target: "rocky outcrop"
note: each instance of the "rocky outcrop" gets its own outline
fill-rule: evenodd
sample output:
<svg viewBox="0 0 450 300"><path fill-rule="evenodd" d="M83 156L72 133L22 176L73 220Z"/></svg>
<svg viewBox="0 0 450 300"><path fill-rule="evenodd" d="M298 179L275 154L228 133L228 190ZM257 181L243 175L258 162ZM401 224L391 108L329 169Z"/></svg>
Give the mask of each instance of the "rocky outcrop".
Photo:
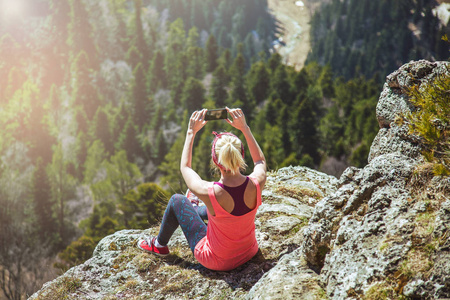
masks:
<svg viewBox="0 0 450 300"><path fill-rule="evenodd" d="M411 298L424 299L436 299L450 296L450 269L444 260L449 257L449 235L450 227L448 209L450 182L448 178L435 178L429 183L426 175L421 178L421 146L418 138L408 134L408 129L395 123L396 116L415 109L408 100L406 92L413 84L424 84L440 74L449 75L447 71L450 64L421 61L407 64L388 76L377 107L377 117L379 121L380 130L371 147L368 165L362 169L352 168L347 169L340 178L338 192L323 199L316 205L314 213L304 232L304 239L302 247L306 260L319 272L328 296L333 299L357 299L383 293L394 298L402 294Z"/></svg>
<svg viewBox="0 0 450 300"><path fill-rule="evenodd" d="M450 178L432 177L421 155L422 146L418 137L409 134L407 127L395 123L398 115L415 109L408 100L407 91L411 85L427 83L439 74L446 74L450 63L420 61L407 64L388 76L377 107L377 114L380 130L371 147L367 166L361 169L350 167L338 179L304 167L285 168L270 174L263 195L264 204L258 210L256 222L259 253L244 265L230 272L216 272L205 269L195 261L181 232L177 231L169 243L172 254L164 259L143 253L136 248L136 241L144 234L157 234L158 227L144 231L132 230L121 231L103 239L96 248L92 258L46 285L29 299L148 299L396 299L403 296L412 299L431 299L450 298Z"/></svg>
<svg viewBox="0 0 450 300"><path fill-rule="evenodd" d="M62 276L47 284L29 299L90 299L248 299L248 291L253 288L251 298L267 298L263 291L266 286L255 285L265 273L269 275L277 289L273 288L271 294L275 299L279 296L299 295L300 299L315 299L317 295L326 295L319 283L319 276L308 268L305 260L297 261L301 252L295 251L302 243L302 228L307 225L309 219L313 213L315 204L321 199L336 191L338 180L334 177L303 167L288 167L269 175L263 195L264 201L257 213L256 222L256 233L260 249L259 253L244 265L230 272L217 272L206 269L196 262L181 231L177 229L169 244L172 254L165 259L144 253L136 247L137 240L145 234L157 234L157 227L146 230L123 230L104 238L97 246L91 259L82 264L71 269ZM310 287L298 287L299 281ZM290 289L287 282L280 284L280 280L288 280ZM304 298L302 294L310 296Z"/></svg>

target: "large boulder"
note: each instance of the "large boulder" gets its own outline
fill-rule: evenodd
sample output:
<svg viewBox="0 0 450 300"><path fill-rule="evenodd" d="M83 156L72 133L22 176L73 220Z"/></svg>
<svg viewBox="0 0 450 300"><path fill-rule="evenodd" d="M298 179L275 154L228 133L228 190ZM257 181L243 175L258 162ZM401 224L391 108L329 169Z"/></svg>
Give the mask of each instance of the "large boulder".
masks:
<svg viewBox="0 0 450 300"><path fill-rule="evenodd" d="M448 211L448 197L450 190L450 182L448 178L432 178L424 165L424 160L421 156L422 146L418 137L409 134L407 126L395 121L398 116L417 109L408 101L408 89L415 85L427 84L440 75L449 76L448 69L450 64L446 62L431 63L426 61L418 61L404 65L397 71L388 76L379 100L376 111L380 130L371 147L368 165L362 169L348 168L342 175L339 182L339 188L335 194L324 198L316 205L313 215L304 231L302 249L306 260L320 275L328 296L332 299L356 299L381 294L394 298L404 295L416 299L436 299L442 297L450 297L450 269L445 261L449 256L449 237L450 225Z"/></svg>

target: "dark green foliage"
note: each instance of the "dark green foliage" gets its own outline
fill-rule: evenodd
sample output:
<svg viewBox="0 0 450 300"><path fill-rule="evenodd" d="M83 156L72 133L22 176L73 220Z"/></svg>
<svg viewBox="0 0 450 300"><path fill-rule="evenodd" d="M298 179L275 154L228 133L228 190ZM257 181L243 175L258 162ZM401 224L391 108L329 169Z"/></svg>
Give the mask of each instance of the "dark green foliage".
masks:
<svg viewBox="0 0 450 300"><path fill-rule="evenodd" d="M258 61L252 65L247 75L247 86L249 91L249 95L256 104L260 104L266 99L269 94L270 88L270 79L269 74L265 65L263 61Z"/></svg>
<svg viewBox="0 0 450 300"><path fill-rule="evenodd" d="M291 88L286 68L284 65L279 65L275 70L272 77L271 85L272 93L271 97L275 98L279 98L288 105L291 105L293 102L293 98L291 94L290 95Z"/></svg>
<svg viewBox="0 0 450 300"><path fill-rule="evenodd" d="M68 269L72 267L80 264L92 257L92 254L95 248L96 244L92 238L82 235L78 240L74 241L64 250L57 255L60 261L54 264L55 267L58 268L64 272L68 270Z"/></svg>
<svg viewBox="0 0 450 300"><path fill-rule="evenodd" d="M245 63L245 58L240 52L235 59L232 66L230 70L231 78L231 88L230 97L227 102L227 105L231 107L240 107L244 112L247 116L251 118L251 113L255 105L253 101L249 99L247 89L245 83L245 76L246 72Z"/></svg>
<svg viewBox="0 0 450 300"><path fill-rule="evenodd" d="M146 41L144 35L143 31L143 27L141 18L142 0L133 0L134 6L135 16L134 14L135 22L134 26L135 32L132 38L132 43L136 48L138 52L141 56L141 60L139 62L143 64L144 69L148 70L150 59L150 51L149 46ZM135 65L132 66L135 67Z"/></svg>
<svg viewBox="0 0 450 300"><path fill-rule="evenodd" d="M434 164L433 169L435 175L446 176L450 176L450 97L448 92L450 88L450 78L447 73L443 73L431 82L427 84L413 86L409 92L410 100L418 109L398 120L400 122L406 122L409 127L411 133L418 135L422 140L426 147L423 154L428 161Z"/></svg>
<svg viewBox="0 0 450 300"><path fill-rule="evenodd" d="M36 229L41 240L46 241L53 240L57 232L56 220L54 219L53 208L53 204L51 196L51 190L48 177L42 160L40 157L36 163L36 169L33 178L33 207L37 222L36 223Z"/></svg>
<svg viewBox="0 0 450 300"><path fill-rule="evenodd" d="M97 88L96 87L91 80L90 61L85 51L83 51L78 54L76 58L72 64L71 69L73 75L76 83L72 93L72 100L75 106L80 106L85 114L88 120L91 120L101 103Z"/></svg>
<svg viewBox="0 0 450 300"><path fill-rule="evenodd" d="M205 91L203 86L201 82L196 79L192 77L189 77L186 82L183 89L182 93L183 97L181 100L182 105L190 112L200 109L205 101Z"/></svg>
<svg viewBox="0 0 450 300"><path fill-rule="evenodd" d="M140 62L133 71L134 79L131 86L130 101L132 103L133 111L134 122L138 127L140 129L147 123L149 118L151 118L153 107L152 99L148 95L146 83L146 78L143 65Z"/></svg>
<svg viewBox="0 0 450 300"><path fill-rule="evenodd" d="M213 74L213 77L211 85L210 93L210 97L217 107L224 107L225 105L226 100L228 97L228 93L226 89L227 77L226 71L223 65L219 65L215 70Z"/></svg>
<svg viewBox="0 0 450 300"><path fill-rule="evenodd" d="M327 2L311 19L311 32L312 50L308 58L308 62L317 61L323 64L330 64L333 72L348 79L361 75L371 78L375 72L379 71L384 77L404 63L413 59L446 60L448 56L448 49L440 39L443 34L449 32L448 26L442 30L438 18L431 12L436 3L430 2L425 5L419 1L408 0L394 1L382 0L378 1L366 0L357 1L349 0ZM416 32L421 32L419 37Z"/></svg>
<svg viewBox="0 0 450 300"><path fill-rule="evenodd" d="M210 35L207 42L205 51L206 59L206 72L210 72L214 71L217 67L218 61L217 63L218 57L218 47L217 42L214 36L215 35Z"/></svg>
<svg viewBox="0 0 450 300"><path fill-rule="evenodd" d="M68 35L67 44L69 45L72 59L78 56L80 52L85 52L90 58L87 68L97 68L98 64L98 51L93 39L93 30L90 22L88 13L82 1L73 0L69 0L70 6L70 22L68 25ZM63 9L61 4L60 6L63 10Z"/></svg>
<svg viewBox="0 0 450 300"><path fill-rule="evenodd" d="M126 228L146 229L159 222L162 217L168 198L171 196L155 183L144 183L131 190L124 196L119 208L123 213L124 224Z"/></svg>
<svg viewBox="0 0 450 300"><path fill-rule="evenodd" d="M160 88L166 88L167 86L167 77L166 72L164 68L164 55L161 51L157 51L154 56L150 66L149 74L149 78L148 82L150 86L148 87L149 91L151 91L155 92Z"/></svg>
<svg viewBox="0 0 450 300"><path fill-rule="evenodd" d="M115 145L116 150L122 149L126 151L127 157L129 161L133 161L138 156L142 155L142 149L137 137L138 133L135 123L131 117L127 121Z"/></svg>
<svg viewBox="0 0 450 300"><path fill-rule="evenodd" d="M104 109L99 108L94 118L92 130L91 135L91 140L95 140L99 139L103 144L107 153L112 154L114 151L114 146L112 142L111 130L111 126L110 124L108 115Z"/></svg>

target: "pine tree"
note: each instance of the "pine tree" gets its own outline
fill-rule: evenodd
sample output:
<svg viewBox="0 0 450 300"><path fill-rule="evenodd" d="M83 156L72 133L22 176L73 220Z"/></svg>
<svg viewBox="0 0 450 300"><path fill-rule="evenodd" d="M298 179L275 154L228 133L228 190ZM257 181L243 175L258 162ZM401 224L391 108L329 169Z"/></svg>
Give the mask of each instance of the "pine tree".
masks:
<svg viewBox="0 0 450 300"><path fill-rule="evenodd" d="M70 48L70 53L71 61L78 56L80 52L85 52L90 59L87 68L97 69L98 65L98 54L96 46L93 39L93 31L92 26L89 21L88 13L82 1L74 0L69 0L70 6L70 22L68 25L68 38L67 43Z"/></svg>
<svg viewBox="0 0 450 300"><path fill-rule="evenodd" d="M162 162L164 158L168 151L167 147L168 149L167 143L165 139L163 131L158 131L158 132L155 144L155 149L154 153L155 161L158 162Z"/></svg>
<svg viewBox="0 0 450 300"><path fill-rule="evenodd" d="M134 70L136 68L139 63L144 59L142 59L142 55L139 51L137 47L133 45L129 48L127 53L126 56L126 60Z"/></svg>
<svg viewBox="0 0 450 300"><path fill-rule="evenodd" d="M89 65L90 67L89 59L86 53L82 51L78 55L72 64L71 69L74 79L75 84L73 88L72 95L73 103L77 106L82 107L85 113L88 120L92 120L98 107L100 106L101 102L97 89L91 81L90 72Z"/></svg>
<svg viewBox="0 0 450 300"><path fill-rule="evenodd" d="M149 73L149 81L148 79L149 85L148 90L151 91L156 92L159 88L163 88L163 89L167 87L167 77L166 72L164 68L164 55L161 51L157 50L155 54L151 63Z"/></svg>
<svg viewBox="0 0 450 300"><path fill-rule="evenodd" d="M183 89L181 102L182 102L184 108L185 108L190 112L201 109L203 104L205 101L205 90L201 82L193 77L189 77Z"/></svg>
<svg viewBox="0 0 450 300"><path fill-rule="evenodd" d="M145 70L148 70L150 60L151 56L150 48L145 39L141 17L142 0L133 0L135 12L135 22L134 26L135 31L134 36L132 43L136 48L141 55L142 59L140 62Z"/></svg>
<svg viewBox="0 0 450 300"><path fill-rule="evenodd" d="M121 200L119 207L123 213L124 224L126 228L146 229L150 226L156 224L161 219L164 212L164 205L170 196L160 187L154 183L144 183L139 185L136 189L131 189Z"/></svg>
<svg viewBox="0 0 450 300"><path fill-rule="evenodd" d="M249 91L249 95L256 104L260 104L266 99L269 94L270 86L270 81L269 74L264 63L260 61L253 64L252 65L250 70L247 75L247 86Z"/></svg>
<svg viewBox="0 0 450 300"><path fill-rule="evenodd" d="M167 76L169 87L171 89L178 87L183 78L182 72L182 68L180 55L184 49L186 41L184 26L182 19L178 19L170 24L169 30L169 34L167 42L167 48L165 54L164 68Z"/></svg>
<svg viewBox="0 0 450 300"><path fill-rule="evenodd" d="M99 140L95 140L88 149L86 159L84 165L84 173L83 175L85 184L92 184L96 178L97 174L100 170L100 166L107 157L105 149L103 143Z"/></svg>
<svg viewBox="0 0 450 300"><path fill-rule="evenodd" d="M186 72L186 76L190 76L198 79L202 79L204 75L204 53L203 49L198 46L199 42L199 36L197 28L194 27L189 30L187 41L187 57L189 57L187 70Z"/></svg>
<svg viewBox="0 0 450 300"><path fill-rule="evenodd" d="M216 107L223 107L225 106L225 102L228 97L228 93L226 89L227 76L226 73L225 68L221 65L219 65L215 70L213 74L213 78L211 83L210 92L210 96L214 103L215 103Z"/></svg>
<svg viewBox="0 0 450 300"><path fill-rule="evenodd" d="M245 66L245 60L243 54L239 53L235 59L232 66L230 70L231 78L231 89L230 98L227 104L235 107L235 102L239 101L242 105L241 109L243 110L247 117L251 119L251 113L254 107L254 103L248 98L247 94L247 90L245 84L245 75L246 71Z"/></svg>
<svg viewBox="0 0 450 300"><path fill-rule="evenodd" d="M59 144L55 147L53 154L52 162L48 165L46 169L51 189L52 200L50 200L56 204L56 212L58 223L58 232L63 244L66 243L69 238L67 234L66 209L66 202L70 197L73 191L73 188L76 182L75 179L68 171L69 162L64 157L62 146L63 145Z"/></svg>
<svg viewBox="0 0 450 300"><path fill-rule="evenodd" d="M181 154L183 149L185 138L184 131L180 131L179 135L164 158L164 161L160 164L158 168L164 175L161 179L160 184L168 190L184 194L187 187L181 174L180 169ZM185 113L184 119L187 123L187 113Z"/></svg>
<svg viewBox="0 0 450 300"><path fill-rule="evenodd" d="M271 78L272 79L271 84L272 93L271 97L276 98L280 98L285 104L290 105L293 103L292 95L290 94L291 88L286 69L284 65L279 65L275 71L275 72Z"/></svg>
<svg viewBox="0 0 450 300"><path fill-rule="evenodd" d="M205 54L206 58L206 71L208 72L212 72L217 69L218 61L217 63L218 57L218 47L217 42L214 36L214 35L211 34L208 39L207 41Z"/></svg>
<svg viewBox="0 0 450 300"><path fill-rule="evenodd" d="M126 151L128 161L134 161L136 157L142 156L142 149L137 137L138 132L136 126L135 126L132 118L130 117L127 121L119 137L115 147L117 151L124 150Z"/></svg>
<svg viewBox="0 0 450 300"><path fill-rule="evenodd" d="M151 109L153 109L152 100L148 95L146 87L146 78L144 73L144 69L142 64L138 64L133 72L134 78L131 88L130 102L132 103L133 109L133 114L135 122L139 129L143 127L152 116Z"/></svg>
<svg viewBox="0 0 450 300"><path fill-rule="evenodd" d="M108 115L103 109L99 108L94 118L94 122L92 123L91 138L93 140L100 139L104 146L107 153L113 154L114 150L110 128Z"/></svg>
<svg viewBox="0 0 450 300"><path fill-rule="evenodd" d="M54 202L52 202L50 184L45 170L45 166L42 159L38 158L36 162L35 172L33 178L33 207L37 220L37 228L36 229L40 237L40 241L48 241L55 238L53 235L57 233L56 221L53 216L53 208Z"/></svg>

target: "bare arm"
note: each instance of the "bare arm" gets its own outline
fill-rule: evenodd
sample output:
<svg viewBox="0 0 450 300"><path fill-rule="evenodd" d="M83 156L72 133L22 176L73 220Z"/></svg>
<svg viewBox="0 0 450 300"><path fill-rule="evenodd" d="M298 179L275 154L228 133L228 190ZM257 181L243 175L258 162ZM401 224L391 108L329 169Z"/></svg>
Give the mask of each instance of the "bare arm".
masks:
<svg viewBox="0 0 450 300"><path fill-rule="evenodd" d="M266 161L263 153L259 145L255 139L249 127L246 122L244 114L241 109L230 109L227 107L228 112L232 116L233 120L231 121L227 119L227 122L232 126L241 131L244 135L247 142L252 159L254 163L254 170L250 176L255 177L258 181L262 189L265 183L266 179L266 174L267 170Z"/></svg>
<svg viewBox="0 0 450 300"><path fill-rule="evenodd" d="M195 111L192 115L190 119L185 141L181 158L180 166L180 170L188 188L192 191L195 195L200 196L208 195L208 188L207 181L205 181L193 170L191 166L192 162L192 151L194 139L197 132L208 122L203 120L206 113L206 109L199 111Z"/></svg>

